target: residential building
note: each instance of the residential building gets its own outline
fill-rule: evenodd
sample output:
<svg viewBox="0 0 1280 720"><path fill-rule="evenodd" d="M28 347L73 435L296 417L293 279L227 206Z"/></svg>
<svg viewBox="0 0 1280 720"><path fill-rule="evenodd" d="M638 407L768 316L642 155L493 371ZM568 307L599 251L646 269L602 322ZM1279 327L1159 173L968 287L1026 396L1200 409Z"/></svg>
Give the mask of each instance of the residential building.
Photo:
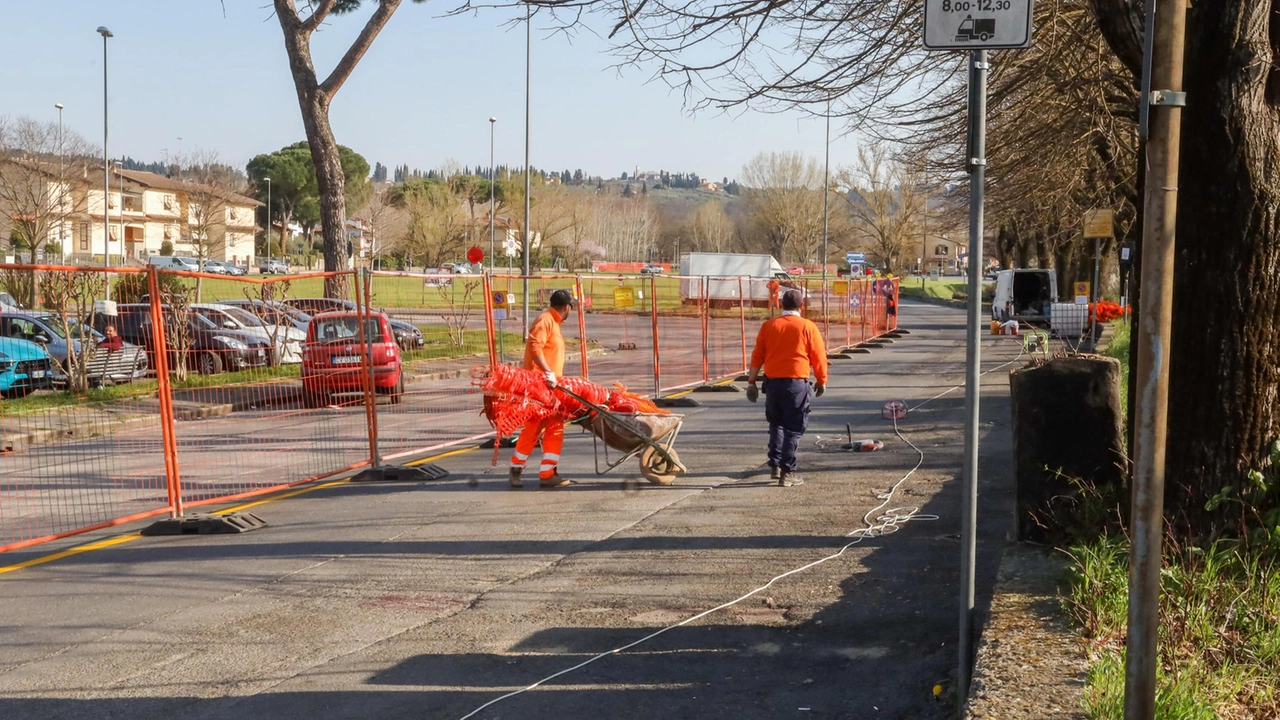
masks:
<svg viewBox="0 0 1280 720"><path fill-rule="evenodd" d="M59 248L64 261L79 264L102 263L105 252L111 264L145 263L150 256L159 254L166 241L172 244L174 254L233 262L240 265L251 265L255 259L256 209L262 204L256 200L213 185L188 182L146 172L113 169L105 210L109 225L104 231L104 201L102 169L82 164L63 170L61 185L57 165L8 159L0 163L0 170L9 175L25 173L22 182L44 184L55 209L56 220L43 223L39 231L46 236L46 248ZM26 207L4 207L0 231L20 217L51 213L42 200L33 199L24 203ZM46 250L45 257L57 254Z"/></svg>

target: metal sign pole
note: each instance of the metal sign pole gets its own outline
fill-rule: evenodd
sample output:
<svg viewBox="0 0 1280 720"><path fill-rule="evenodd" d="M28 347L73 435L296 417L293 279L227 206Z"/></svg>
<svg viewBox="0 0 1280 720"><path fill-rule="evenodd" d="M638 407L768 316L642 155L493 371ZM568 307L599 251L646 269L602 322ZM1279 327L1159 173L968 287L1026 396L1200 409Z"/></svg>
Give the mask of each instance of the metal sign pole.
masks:
<svg viewBox="0 0 1280 720"><path fill-rule="evenodd" d="M968 695L973 657L973 614L975 602L976 544L980 383L981 260L983 255L986 87L988 63L986 50L974 50L970 57L968 112L969 123L968 158L970 177L968 290L966 356L965 412L966 416L963 486L961 578L959 633L959 656L957 699L962 715Z"/></svg>

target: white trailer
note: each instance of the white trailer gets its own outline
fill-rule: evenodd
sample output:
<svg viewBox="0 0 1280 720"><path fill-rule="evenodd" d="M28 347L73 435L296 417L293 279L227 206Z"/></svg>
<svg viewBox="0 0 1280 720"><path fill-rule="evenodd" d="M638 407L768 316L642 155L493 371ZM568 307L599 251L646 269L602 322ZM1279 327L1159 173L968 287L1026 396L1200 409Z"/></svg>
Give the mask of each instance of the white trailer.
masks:
<svg viewBox="0 0 1280 720"><path fill-rule="evenodd" d="M765 282L771 279L789 281L790 277L775 258L766 254L716 253L695 253L683 253L680 258L680 291L682 300L694 300L704 297L704 282L706 297L714 301L736 301L745 296L754 303L768 304L769 292Z"/></svg>

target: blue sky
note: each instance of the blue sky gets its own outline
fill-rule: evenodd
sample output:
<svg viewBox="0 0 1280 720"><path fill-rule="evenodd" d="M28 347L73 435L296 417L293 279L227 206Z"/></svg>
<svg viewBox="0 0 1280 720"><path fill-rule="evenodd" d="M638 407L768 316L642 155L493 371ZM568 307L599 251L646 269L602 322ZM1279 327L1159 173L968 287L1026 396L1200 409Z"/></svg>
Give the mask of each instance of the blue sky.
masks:
<svg viewBox="0 0 1280 720"><path fill-rule="evenodd" d="M7 0L3 8L7 59L0 67L0 113L57 120L56 102L65 104L65 124L100 144L102 127L102 41L95 28L104 24L116 35L109 42L111 153L151 161L181 149L216 149L224 162L242 166L250 157L305 138L277 20L269 13L270 0L225 0L226 17L218 0ZM504 25L511 10L457 18L439 17L456 5L449 0L415 4L405 1L336 98L331 115L337 141L362 153L369 161L432 168L451 158L464 165L488 162L489 116L497 116L496 151L498 163L523 163L524 32ZM570 40L543 30L534 22L531 162L535 167L578 169L611 177L631 169L695 172L714 179L734 175L758 151L802 151L821 160L823 140L822 122L792 114L687 114L678 95L640 68L628 68L619 76L605 41L584 32ZM312 40L317 68L323 77L362 26L367 11L334 20ZM857 149L851 137L832 140L832 168L851 162Z"/></svg>

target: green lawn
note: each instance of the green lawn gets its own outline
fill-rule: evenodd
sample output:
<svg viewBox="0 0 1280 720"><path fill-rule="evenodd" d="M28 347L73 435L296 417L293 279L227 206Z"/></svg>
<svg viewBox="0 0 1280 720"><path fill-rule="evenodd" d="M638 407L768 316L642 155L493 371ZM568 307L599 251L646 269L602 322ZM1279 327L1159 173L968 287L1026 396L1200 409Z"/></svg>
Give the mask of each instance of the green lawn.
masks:
<svg viewBox="0 0 1280 720"><path fill-rule="evenodd" d="M1225 539L1207 547L1166 547L1159 614L1161 666L1158 681L1158 717L1162 720L1214 720L1218 718L1280 718L1280 618L1280 550L1274 542L1254 540L1247 544ZM1085 708L1093 720L1119 720L1123 719L1124 643L1127 619L1128 543L1125 539L1103 537L1078 544L1069 551L1074 561L1068 605L1092 647ZM1121 361L1122 404L1127 396L1130 325L1116 320L1106 355Z"/></svg>
<svg viewBox="0 0 1280 720"><path fill-rule="evenodd" d="M1280 718L1280 589L1280 565L1276 551L1260 545L1242 547L1226 540L1206 548L1177 549L1166 552L1159 617L1162 666L1158 676L1157 718L1164 720L1214 720L1220 718ZM1091 650L1085 708L1092 720L1123 720L1124 646L1127 619L1128 543L1122 539L1102 539L1070 549L1076 564L1071 580L1069 608L1087 636Z"/></svg>
<svg viewBox="0 0 1280 720"><path fill-rule="evenodd" d="M1103 355L1118 359L1121 364L1121 387L1120 394L1122 412L1127 418L1128 387L1129 379L1130 323L1120 320L1111 322L1113 335L1110 343L1104 351Z"/></svg>

